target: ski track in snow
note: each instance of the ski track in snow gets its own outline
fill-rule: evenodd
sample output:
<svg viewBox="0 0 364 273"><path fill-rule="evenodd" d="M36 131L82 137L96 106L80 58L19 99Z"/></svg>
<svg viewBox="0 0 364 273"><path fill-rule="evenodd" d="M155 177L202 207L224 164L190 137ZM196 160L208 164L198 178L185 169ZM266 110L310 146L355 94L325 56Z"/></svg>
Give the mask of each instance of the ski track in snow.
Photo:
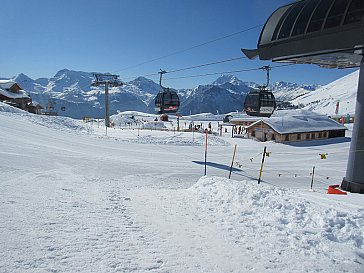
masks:
<svg viewBox="0 0 364 273"><path fill-rule="evenodd" d="M191 143L191 134L142 131L138 139L136 130L124 130L120 139L118 130L110 130L108 137L102 136L102 131L71 119L56 117L44 117L0 112L0 170L1 174L0 211L0 272L356 272L364 272L364 209L361 196L350 194L346 196L328 196L323 193L328 182L322 181L315 192L307 192L307 176L296 181L291 175L283 180L272 175L274 171L284 168L293 172L304 173L315 164L319 164L318 172L327 170L337 176L341 175L348 143L327 143L323 146L297 147L272 143L267 143L272 155L267 159L268 169L263 175L263 183L258 186L254 180L246 180L248 176L254 177L255 170L233 171L234 180L225 179L231 158L230 144L240 140L210 136L209 161L221 164L208 166L208 176L201 178L203 167L191 162L203 159L204 136L197 134ZM245 147L238 154L248 160L254 150L261 151L262 144L245 140ZM314 161L310 156L329 150L329 159L324 162ZM282 152L298 151L299 163L278 154ZM250 163L253 169L259 168L259 156Z"/></svg>

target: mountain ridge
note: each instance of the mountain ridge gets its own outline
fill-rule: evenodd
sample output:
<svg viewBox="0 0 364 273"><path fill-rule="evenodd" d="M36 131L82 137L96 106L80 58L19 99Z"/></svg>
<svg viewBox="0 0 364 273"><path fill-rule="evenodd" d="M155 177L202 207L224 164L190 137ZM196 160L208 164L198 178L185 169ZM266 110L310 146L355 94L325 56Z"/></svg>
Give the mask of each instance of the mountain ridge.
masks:
<svg viewBox="0 0 364 273"><path fill-rule="evenodd" d="M19 83L20 86L29 93L34 100L46 106L49 99L55 102L55 110L58 114L75 118L81 118L84 116L92 116L96 118L102 118L104 115L104 92L103 87L90 87L94 77L91 72L75 71L67 69L62 69L50 78L41 78L34 80L22 73L12 79ZM177 90L181 101L180 113L183 115L196 114L207 112L215 114L220 112L220 114L238 111L242 111L244 99L247 93L253 88L257 88L259 84L252 82L239 80L236 76L227 74L228 75L222 75L210 84L200 85L194 88ZM110 113L113 114L119 111L125 111L130 110L154 113L154 97L160 90L160 86L152 80L141 76L131 81L127 82L121 87L110 88L109 92L110 96ZM274 92L277 100L286 101L289 105L292 100L297 107L302 106L307 108L308 101L304 100L300 100L324 87L316 85L302 85L295 83L291 83L280 81L270 85L270 89Z"/></svg>

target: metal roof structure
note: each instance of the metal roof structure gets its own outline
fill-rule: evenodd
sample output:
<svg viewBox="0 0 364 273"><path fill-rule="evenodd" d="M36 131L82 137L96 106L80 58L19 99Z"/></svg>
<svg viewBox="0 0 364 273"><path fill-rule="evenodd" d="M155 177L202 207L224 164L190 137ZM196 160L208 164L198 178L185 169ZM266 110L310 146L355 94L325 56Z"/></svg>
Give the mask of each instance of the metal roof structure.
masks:
<svg viewBox="0 0 364 273"><path fill-rule="evenodd" d="M259 39L257 49L252 50L246 49L242 49L243 53L250 59L258 57L262 60L268 60L301 64L316 64L323 67L332 68L344 68L359 67L364 49L364 0L305 0L295 2L277 9L269 18L264 26Z"/></svg>

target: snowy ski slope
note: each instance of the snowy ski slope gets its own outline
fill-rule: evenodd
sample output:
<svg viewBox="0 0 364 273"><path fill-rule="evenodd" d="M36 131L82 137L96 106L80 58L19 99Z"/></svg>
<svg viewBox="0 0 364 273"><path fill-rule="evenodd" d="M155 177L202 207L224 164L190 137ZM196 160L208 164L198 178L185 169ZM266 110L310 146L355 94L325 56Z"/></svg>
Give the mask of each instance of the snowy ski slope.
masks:
<svg viewBox="0 0 364 273"><path fill-rule="evenodd" d="M328 185L340 182L345 173L350 137L299 144L284 145L271 142L261 143L246 139L232 138L228 132L221 137L213 136L209 138L207 176L203 176L205 135L168 131L109 128L107 137L104 127L67 118L38 116L22 113L11 113L6 106L0 104L0 187L0 219L0 272L291 272L364 272L364 196L356 194L342 196L325 194ZM260 166L261 154L265 144L271 153L266 160L260 186L256 180ZM237 153L231 180L227 179L234 145L237 144ZM316 169L313 191L309 190L313 165ZM328 155L326 160L319 159L322 152ZM212 121L214 131L218 122Z"/></svg>

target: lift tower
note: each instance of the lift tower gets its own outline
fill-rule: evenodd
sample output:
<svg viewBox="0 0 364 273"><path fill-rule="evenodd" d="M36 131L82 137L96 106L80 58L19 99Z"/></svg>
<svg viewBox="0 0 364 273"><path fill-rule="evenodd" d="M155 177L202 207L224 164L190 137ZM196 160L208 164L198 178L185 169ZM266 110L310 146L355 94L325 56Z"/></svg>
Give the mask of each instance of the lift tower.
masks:
<svg viewBox="0 0 364 273"><path fill-rule="evenodd" d="M117 75L97 73L93 73L95 79L92 83L91 86L105 86L105 118L106 134L107 132L107 128L110 127L110 120L109 115L110 117L109 102L109 95L108 90L109 86L112 87L122 86L123 84L118 78L120 77Z"/></svg>

